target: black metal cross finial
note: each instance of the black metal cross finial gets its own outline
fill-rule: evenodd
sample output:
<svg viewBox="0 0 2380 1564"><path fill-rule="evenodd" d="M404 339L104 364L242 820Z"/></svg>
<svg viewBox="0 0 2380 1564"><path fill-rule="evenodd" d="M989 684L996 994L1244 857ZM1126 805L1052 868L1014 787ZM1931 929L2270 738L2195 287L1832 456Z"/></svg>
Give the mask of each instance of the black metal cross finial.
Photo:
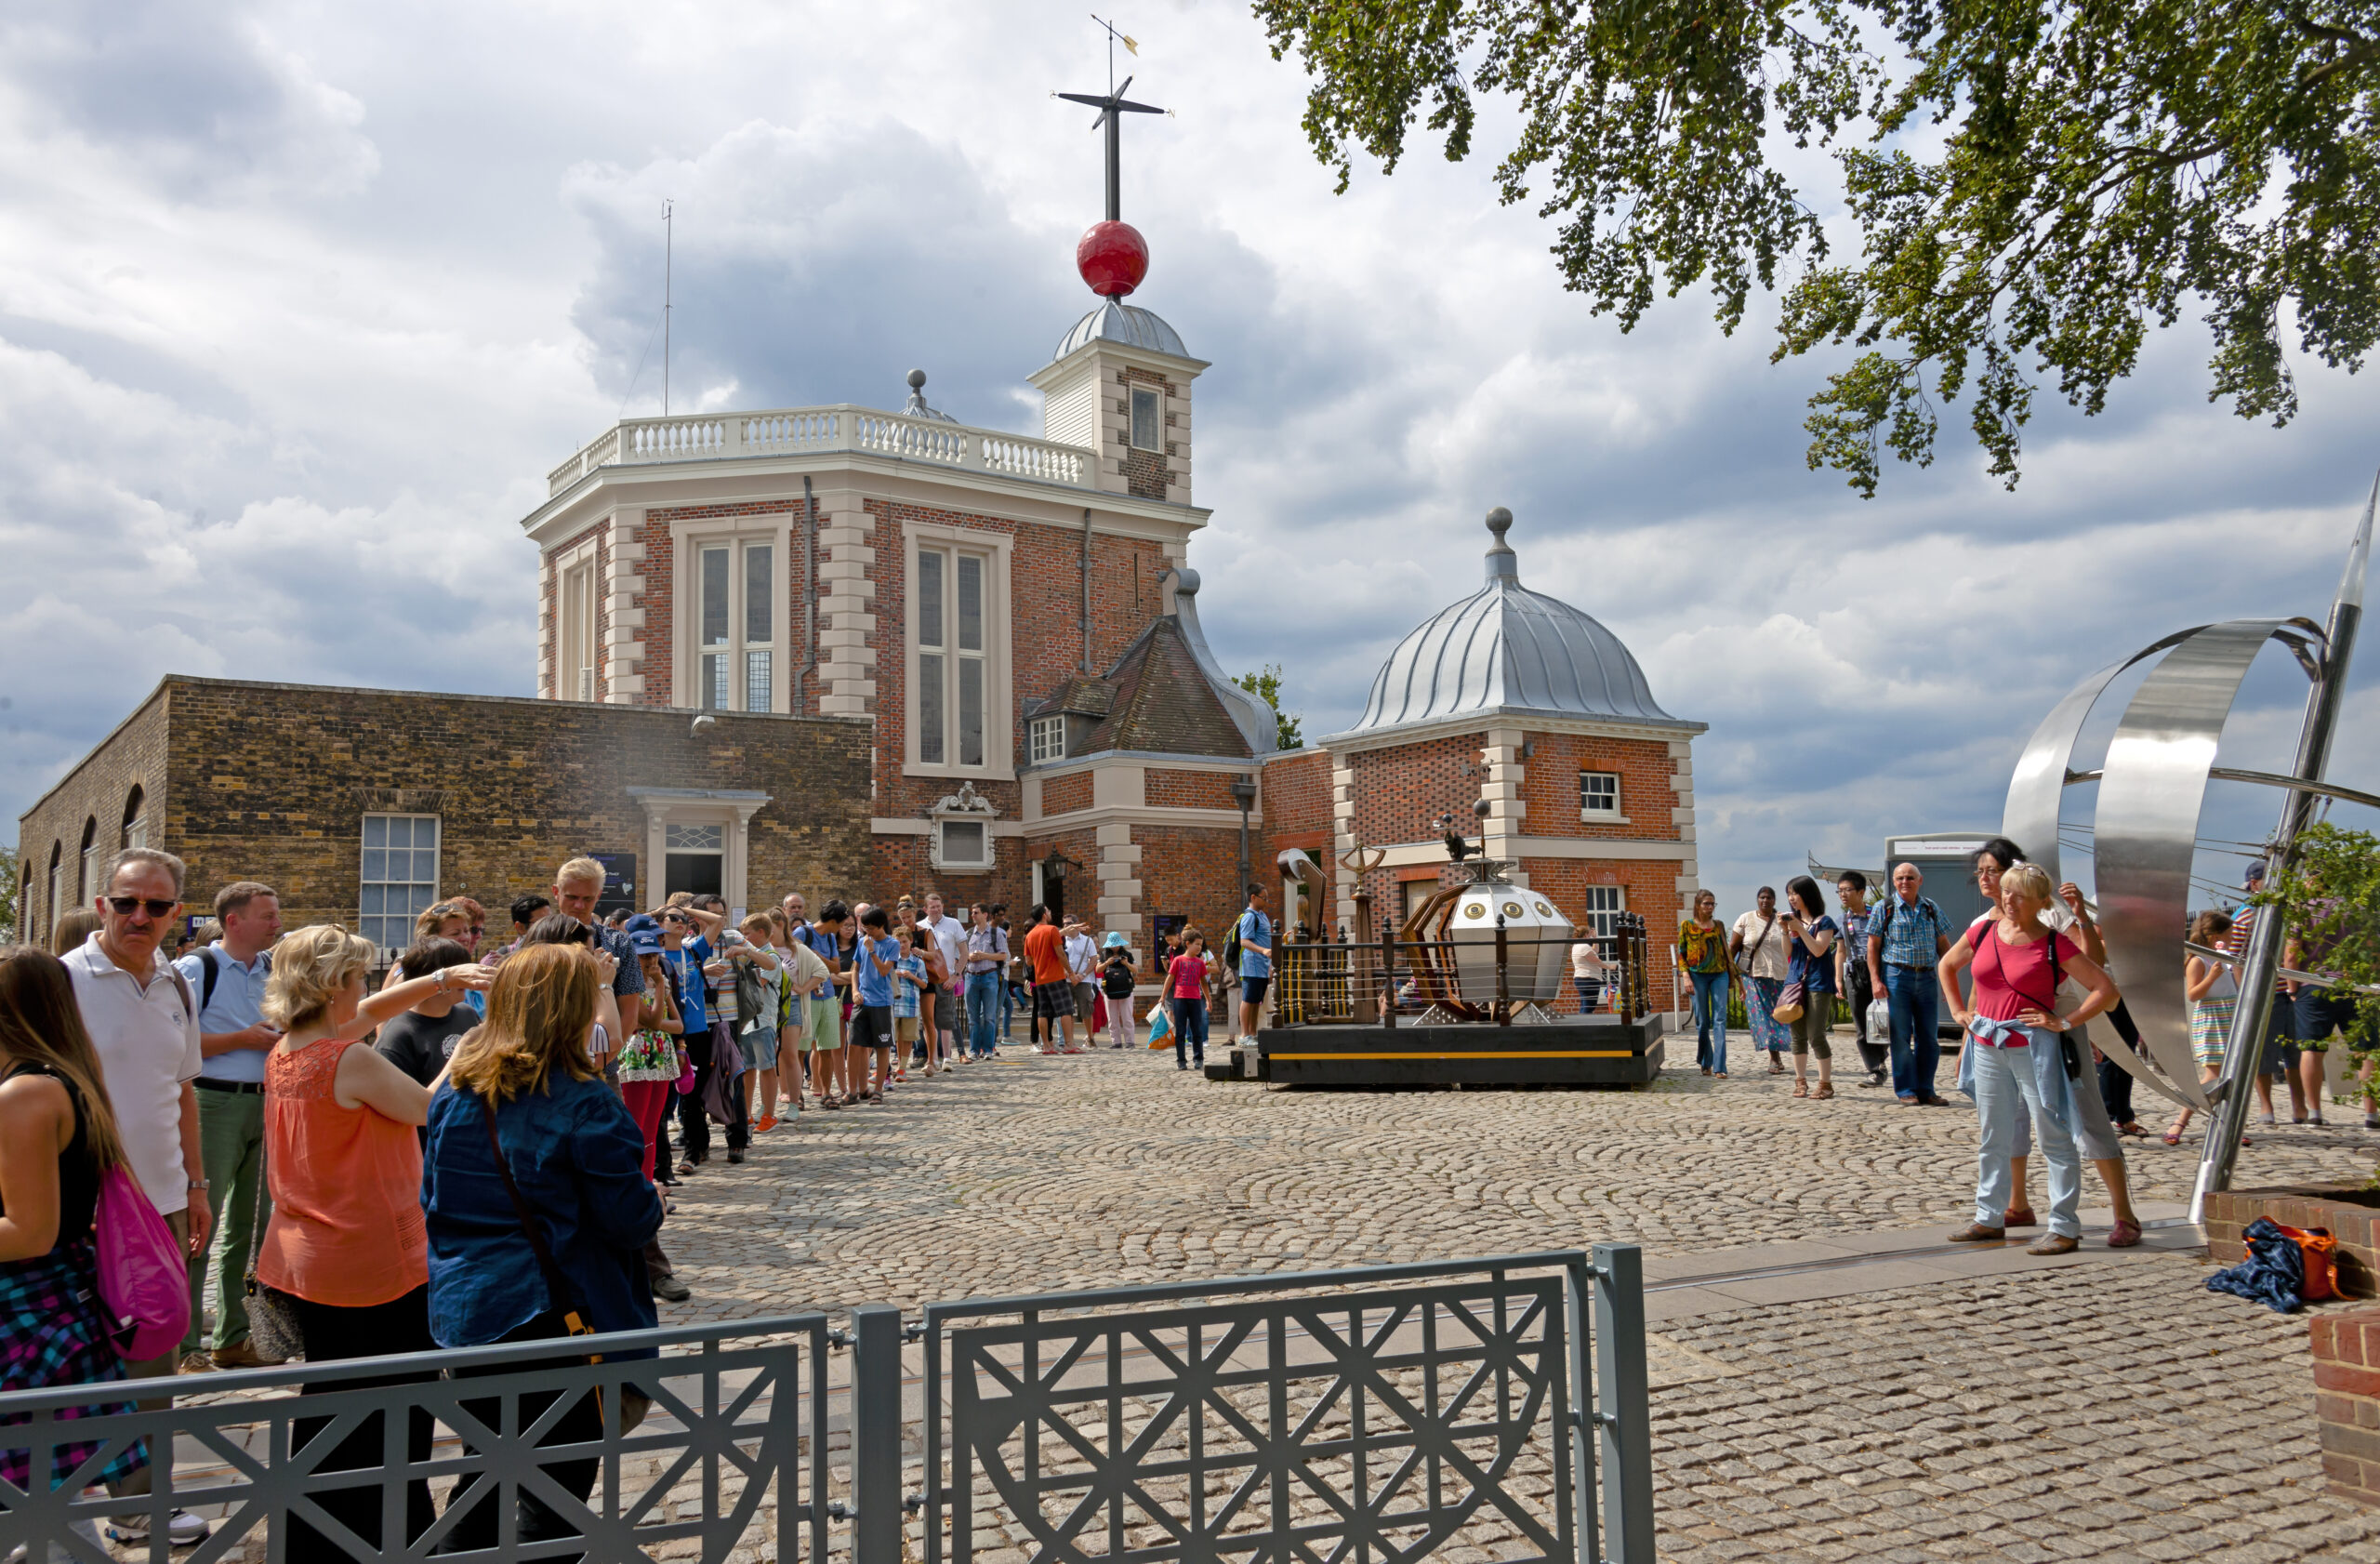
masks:
<svg viewBox="0 0 2380 1564"><path fill-rule="evenodd" d="M1092 128L1105 128L1105 219L1110 221L1120 221L1120 114L1124 113L1162 113L1169 111L1126 99L1123 95L1133 80L1129 75L1120 86L1113 84L1113 45L1120 39L1133 53L1137 52L1132 41L1117 33L1112 24L1093 17L1110 33L1110 91L1104 96L1069 93L1057 93L1055 97L1094 107L1102 111Z"/></svg>

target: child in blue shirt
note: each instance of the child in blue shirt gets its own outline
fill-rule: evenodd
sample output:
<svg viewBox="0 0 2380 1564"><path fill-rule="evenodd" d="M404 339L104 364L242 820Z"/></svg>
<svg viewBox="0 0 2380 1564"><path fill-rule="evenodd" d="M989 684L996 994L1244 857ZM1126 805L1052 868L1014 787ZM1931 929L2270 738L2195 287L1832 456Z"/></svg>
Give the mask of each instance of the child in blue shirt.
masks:
<svg viewBox="0 0 2380 1564"><path fill-rule="evenodd" d="M890 934L890 920L884 908L871 906L863 916L853 958L855 1008L852 1047L873 1054L875 1084L864 1100L879 1103L890 1076L893 1039L892 1002L901 946Z"/></svg>
<svg viewBox="0 0 2380 1564"><path fill-rule="evenodd" d="M906 1080L906 1066L920 1039L920 993L929 980L928 965L916 948L917 934L913 928L905 925L894 932L900 953L893 975L892 1011L898 1051L895 1061L894 1080Z"/></svg>

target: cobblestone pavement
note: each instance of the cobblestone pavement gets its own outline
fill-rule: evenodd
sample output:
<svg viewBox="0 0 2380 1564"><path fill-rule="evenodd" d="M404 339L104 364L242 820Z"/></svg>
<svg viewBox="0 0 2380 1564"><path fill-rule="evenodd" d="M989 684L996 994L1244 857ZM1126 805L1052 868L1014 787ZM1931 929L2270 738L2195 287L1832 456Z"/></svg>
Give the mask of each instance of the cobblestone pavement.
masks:
<svg viewBox="0 0 2380 1564"><path fill-rule="evenodd" d="M696 1299L663 1311L668 1321L1062 1288L1634 1240L1662 1255L1965 1218L1974 1167L1972 1111L1903 1108L1851 1088L1829 1104L1791 1100L1789 1083L1750 1073L1720 1083L1673 1071L1646 1092L1289 1093L1209 1082L1139 1052L1062 1058L1018 1056L896 1089L889 1106L813 1114L759 1139L746 1167L714 1163L688 1177L666 1237ZM1700 1317L1658 1326L1666 1364L1653 1397L1663 1560L2380 1559L2380 1520L2322 1493L2303 1322L2202 1290L2203 1263L2178 1258L1978 1279ZM2258 1133L2241 1160L2242 1183L2368 1176L2380 1136L2335 1129ZM2195 1165L2196 1139L2175 1149L2152 1142L2131 1159L2142 1199L2186 1200ZM1490 1544L1444 1554L1467 1562L1508 1551Z"/></svg>
<svg viewBox="0 0 2380 1564"><path fill-rule="evenodd" d="M664 1319L718 1319L881 1300L910 1307L941 1298L1632 1241L1664 1254L1967 1218L1975 1181L1975 1120L1971 1107L1909 1108L1847 1085L1829 1103L1791 1099L1790 1079L1747 1074L1719 1082L1673 1069L1646 1091L1322 1092L1210 1082L1143 1051L1045 1058L1015 1052L896 1088L887 1105L810 1114L756 1140L746 1166L713 1162L686 1178L663 1239L696 1296ZM2380 1134L2335 1128L2257 1133L2239 1161L2241 1184L2369 1176ZM2129 1162L2140 1199L2188 1200L2198 1157L2196 1131L2180 1147L2135 1144Z"/></svg>

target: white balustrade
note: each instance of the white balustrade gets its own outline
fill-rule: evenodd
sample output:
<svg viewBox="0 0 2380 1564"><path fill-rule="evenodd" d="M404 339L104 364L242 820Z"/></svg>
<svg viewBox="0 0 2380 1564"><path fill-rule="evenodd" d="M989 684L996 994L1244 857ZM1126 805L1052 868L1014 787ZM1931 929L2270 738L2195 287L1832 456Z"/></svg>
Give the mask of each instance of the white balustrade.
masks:
<svg viewBox="0 0 2380 1564"><path fill-rule="evenodd" d="M602 466L683 462L751 456L843 452L868 453L1081 487L1092 487L1091 453L1074 446L846 404L714 416L623 420L549 473L549 492L558 494Z"/></svg>

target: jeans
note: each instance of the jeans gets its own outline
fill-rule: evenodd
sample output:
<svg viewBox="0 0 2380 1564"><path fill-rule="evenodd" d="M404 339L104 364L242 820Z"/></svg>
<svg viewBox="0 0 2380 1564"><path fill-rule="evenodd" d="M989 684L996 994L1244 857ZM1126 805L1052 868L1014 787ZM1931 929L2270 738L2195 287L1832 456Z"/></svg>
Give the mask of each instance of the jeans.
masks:
<svg viewBox="0 0 2380 1564"><path fill-rule="evenodd" d="M1895 1091L1899 1097L1923 1099L1937 1096L1936 1077L1939 1063L1938 1015L1940 989L1934 969L1888 964L1883 969L1891 1019L1891 1063Z"/></svg>
<svg viewBox="0 0 2380 1564"><path fill-rule="evenodd" d="M969 973L966 979L966 1015L969 1025L968 1042L970 1054L977 1058L986 1056L993 1052L999 1039L1000 1013L1006 1010L1005 986L997 969Z"/></svg>
<svg viewBox="0 0 2380 1564"><path fill-rule="evenodd" d="M245 1340L249 1332L245 1292L245 1270L259 1215L268 1222L272 1209L270 1193L258 1190L263 1176L264 1096L217 1090L201 1080L194 1084L200 1121L201 1156L211 1187L207 1194L212 1221L209 1252L187 1260L192 1319L181 1347L186 1352L200 1350L204 1287L211 1256L219 1256L218 1320L212 1345L217 1348L231 1347Z"/></svg>
<svg viewBox="0 0 2380 1564"><path fill-rule="evenodd" d="M447 1552L495 1548L500 1534L496 1480L483 1473L464 1479L447 1504L466 1503L466 1512L450 1530ZM523 1483L516 1491L515 1514L521 1544L578 1535L574 1525ZM588 1443L601 1438L603 1425L598 1395L588 1392L562 1414L539 1441L540 1446ZM583 1501L590 1494L600 1472L600 1457L541 1462L540 1468L559 1488ZM504 1343L549 1339L568 1340L567 1329L558 1312L549 1310L501 1338ZM514 1427L524 1429L534 1425L562 1393L549 1390L520 1392ZM500 1427L501 1398L463 1399L461 1410L491 1429ZM486 1377L533 1371L544 1365L531 1360L455 1371L455 1378ZM555 1367L586 1361L584 1356L562 1355L548 1361ZM547 1557L577 1561L583 1553Z"/></svg>
<svg viewBox="0 0 2380 1564"><path fill-rule="evenodd" d="M1572 981L1580 1004L1580 1012L1582 1015L1593 1014L1600 1004L1604 987L1602 979L1573 976Z"/></svg>
<svg viewBox="0 0 2380 1564"><path fill-rule="evenodd" d="M1973 1071L1981 1126L1975 1221L1988 1227L2001 1226L2014 1188L2010 1160L2016 1150L2016 1133L2020 1107L2033 1120L2048 1171L2050 1206L2048 1230L2053 1234L2080 1238L2079 1203L2082 1188L2082 1157L2070 1130L2043 1112L2031 1051L2058 1046L2055 1034L2030 1027L2031 1044L2024 1049L1984 1046L1969 1037L1964 1045L1977 1051Z"/></svg>
<svg viewBox="0 0 2380 1564"><path fill-rule="evenodd" d="M1693 989L1693 1014L1698 1029L1698 1065L1717 1074L1726 1071L1727 1035L1726 1021L1730 977L1726 971L1689 974Z"/></svg>
<svg viewBox="0 0 2380 1564"><path fill-rule="evenodd" d="M1014 985L1003 980L1000 987L998 1028L1001 1040L1009 1040L1012 1034L1012 1016L1016 1001L1016 990Z"/></svg>
<svg viewBox="0 0 2380 1564"><path fill-rule="evenodd" d="M1848 990L1845 997L1851 1008L1858 1047L1865 1068L1871 1072L1883 1072L1889 1067L1890 1054L1887 1039L1871 1037L1868 1026L1868 1008L1875 997L1865 961L1845 960L1844 974L1848 981Z"/></svg>
<svg viewBox="0 0 2380 1564"><path fill-rule="evenodd" d="M1208 1033L1208 1007L1205 998L1185 999L1177 997L1173 1001L1177 1064L1202 1063Z"/></svg>
<svg viewBox="0 0 2380 1564"><path fill-rule="evenodd" d="M2102 1096L2111 1120L2118 1124L2130 1123L2135 1119L2133 1099L2134 1076L2112 1060L2103 1058L2097 1063L2096 1071Z"/></svg>

